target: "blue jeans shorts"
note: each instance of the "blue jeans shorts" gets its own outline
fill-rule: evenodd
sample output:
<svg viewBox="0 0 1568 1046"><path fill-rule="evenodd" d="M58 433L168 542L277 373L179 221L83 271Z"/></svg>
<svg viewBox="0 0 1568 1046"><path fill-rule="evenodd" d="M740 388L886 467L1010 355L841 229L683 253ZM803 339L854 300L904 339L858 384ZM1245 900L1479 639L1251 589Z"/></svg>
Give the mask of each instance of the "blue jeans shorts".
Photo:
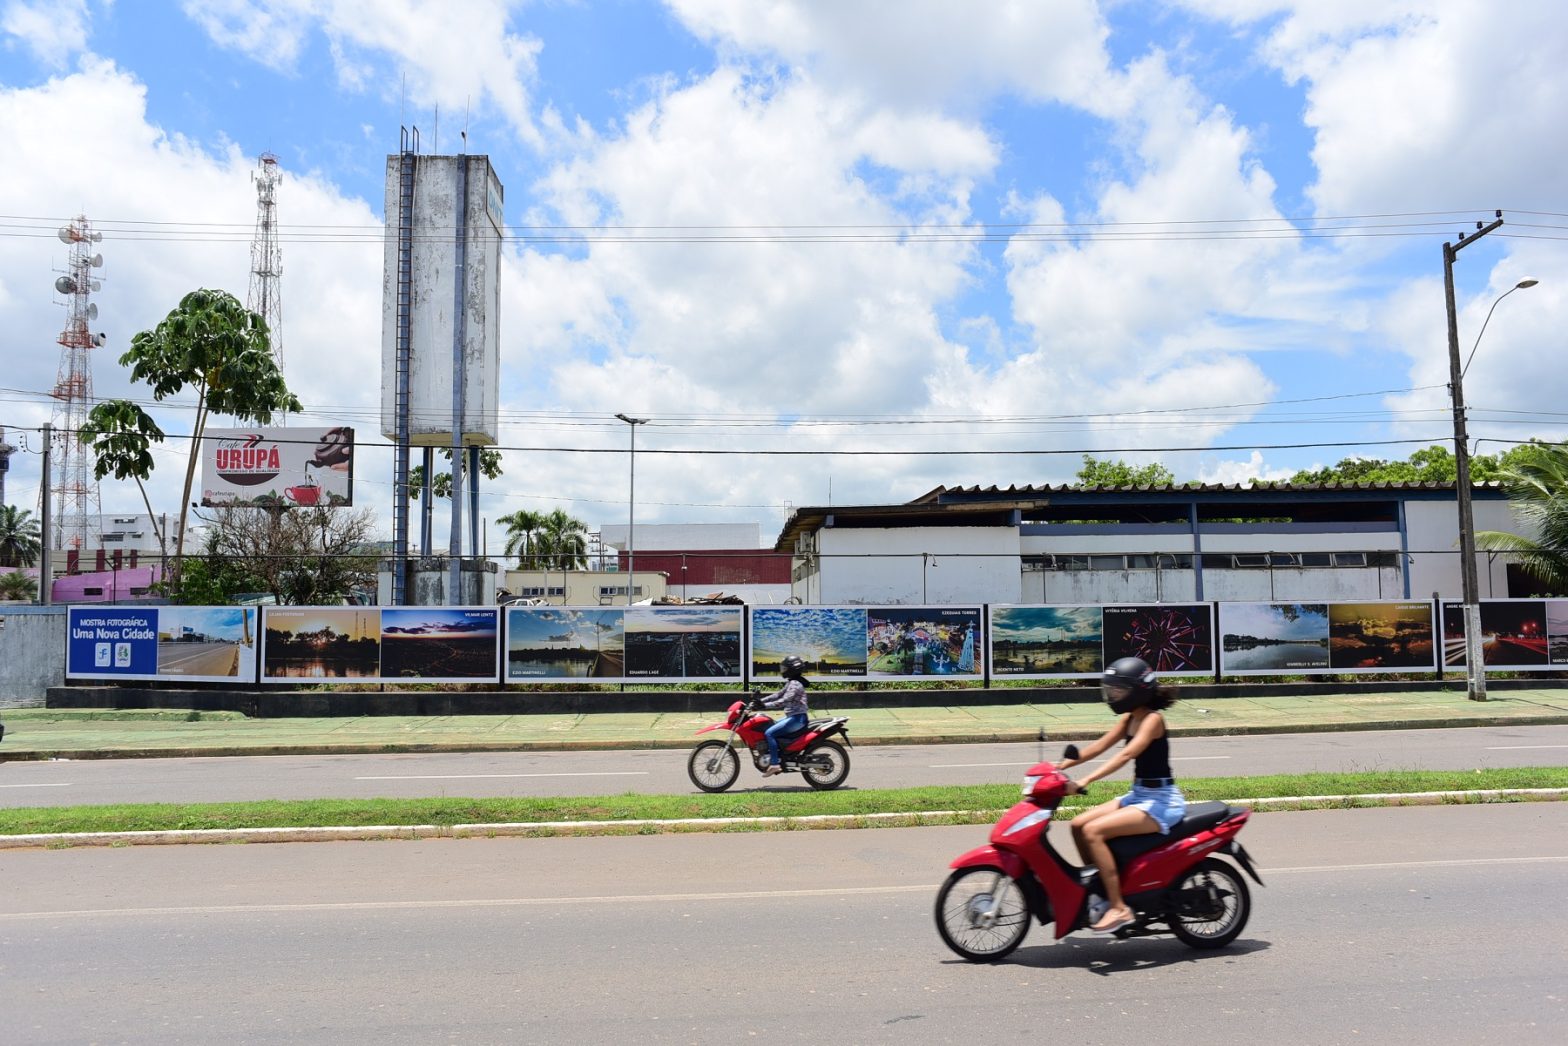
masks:
<svg viewBox="0 0 1568 1046"><path fill-rule="evenodd" d="M1119 807L1134 807L1148 814L1157 824L1161 834L1169 834L1171 828L1181 821L1185 815L1186 801L1178 786L1149 787L1135 783L1131 791L1118 799Z"/></svg>

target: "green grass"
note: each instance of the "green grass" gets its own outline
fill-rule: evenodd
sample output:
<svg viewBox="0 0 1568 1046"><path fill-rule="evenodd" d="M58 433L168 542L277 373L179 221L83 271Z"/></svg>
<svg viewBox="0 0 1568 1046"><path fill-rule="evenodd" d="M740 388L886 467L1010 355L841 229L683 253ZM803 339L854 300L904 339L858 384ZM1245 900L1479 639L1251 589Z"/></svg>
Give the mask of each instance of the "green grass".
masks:
<svg viewBox="0 0 1568 1046"><path fill-rule="evenodd" d="M0 809L0 835L199 829L433 825L579 821L606 822L704 818L785 817L967 811L961 821L986 822L1018 800L1018 784L833 791L742 791L716 795L635 795L553 798L451 798L273 801L189 804L138 804ZM1182 782L1189 801L1323 795L1359 795L1369 793L1544 788L1568 788L1568 767L1459 771L1386 771L1366 773L1277 775L1261 777L1193 779ZM1107 781L1092 788L1090 796L1062 805L1064 814L1118 795L1121 785Z"/></svg>

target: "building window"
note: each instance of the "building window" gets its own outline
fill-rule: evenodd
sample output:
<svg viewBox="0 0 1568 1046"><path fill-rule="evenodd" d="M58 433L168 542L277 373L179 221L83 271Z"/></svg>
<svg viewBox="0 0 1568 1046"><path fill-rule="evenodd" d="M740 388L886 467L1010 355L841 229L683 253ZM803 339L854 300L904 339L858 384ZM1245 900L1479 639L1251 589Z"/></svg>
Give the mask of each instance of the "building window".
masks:
<svg viewBox="0 0 1568 1046"><path fill-rule="evenodd" d="M116 543L123 542L126 536L124 533L104 533L101 537L102 543Z"/></svg>
<svg viewBox="0 0 1568 1046"><path fill-rule="evenodd" d="M1364 567L1368 565L1366 552L1333 553L1334 565L1338 567Z"/></svg>
<svg viewBox="0 0 1568 1046"><path fill-rule="evenodd" d="M104 589L100 586L96 587L83 587L83 595L89 595L102 596L104 593Z"/></svg>

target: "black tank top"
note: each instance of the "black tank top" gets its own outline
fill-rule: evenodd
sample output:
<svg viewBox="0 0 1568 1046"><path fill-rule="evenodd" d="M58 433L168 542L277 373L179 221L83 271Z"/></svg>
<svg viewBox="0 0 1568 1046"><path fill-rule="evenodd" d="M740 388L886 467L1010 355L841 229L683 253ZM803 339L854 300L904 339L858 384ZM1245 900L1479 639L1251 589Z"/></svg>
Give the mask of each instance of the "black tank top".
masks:
<svg viewBox="0 0 1568 1046"><path fill-rule="evenodd" d="M1141 779L1145 778L1166 779L1173 778L1169 761L1169 744L1167 736L1163 732L1160 736L1152 740L1144 750L1135 757L1134 766L1134 776ZM1125 739L1129 744L1133 736L1129 733Z"/></svg>

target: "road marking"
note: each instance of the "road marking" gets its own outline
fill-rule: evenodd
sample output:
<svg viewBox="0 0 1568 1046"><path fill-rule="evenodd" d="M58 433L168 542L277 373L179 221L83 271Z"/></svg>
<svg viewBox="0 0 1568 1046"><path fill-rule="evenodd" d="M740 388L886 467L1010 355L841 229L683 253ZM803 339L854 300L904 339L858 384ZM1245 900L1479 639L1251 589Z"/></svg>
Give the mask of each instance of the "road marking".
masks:
<svg viewBox="0 0 1568 1046"><path fill-rule="evenodd" d="M1568 744L1559 744L1557 745L1526 745L1504 746L1492 746L1485 749L1490 751L1503 750L1546 749L1557 749L1568 748Z"/></svg>
<svg viewBox="0 0 1568 1046"><path fill-rule="evenodd" d="M533 907L600 904L673 904L712 901L726 902L786 898L811 899L935 892L937 883L923 883L881 886L779 890L610 895L456 899L439 898L392 901L363 901L61 910L29 912L0 912L0 923L39 919L110 917L333 912L393 910L438 910ZM1263 875L1320 872L1371 871L1401 868L1461 867L1484 865L1514 865L1568 862L1568 855L1554 856L1464 859L1270 868L1262 865L1259 870Z"/></svg>
<svg viewBox="0 0 1568 1046"><path fill-rule="evenodd" d="M642 771L628 771L624 772L566 772L442 775L403 775L363 776L352 778L358 781L399 780L447 780L563 777L632 776L648 776L650 772Z"/></svg>
<svg viewBox="0 0 1568 1046"><path fill-rule="evenodd" d="M66 782L64 783L39 783L17 784L10 784L0 785L0 788L36 788L59 787L67 787L72 786L72 783Z"/></svg>

